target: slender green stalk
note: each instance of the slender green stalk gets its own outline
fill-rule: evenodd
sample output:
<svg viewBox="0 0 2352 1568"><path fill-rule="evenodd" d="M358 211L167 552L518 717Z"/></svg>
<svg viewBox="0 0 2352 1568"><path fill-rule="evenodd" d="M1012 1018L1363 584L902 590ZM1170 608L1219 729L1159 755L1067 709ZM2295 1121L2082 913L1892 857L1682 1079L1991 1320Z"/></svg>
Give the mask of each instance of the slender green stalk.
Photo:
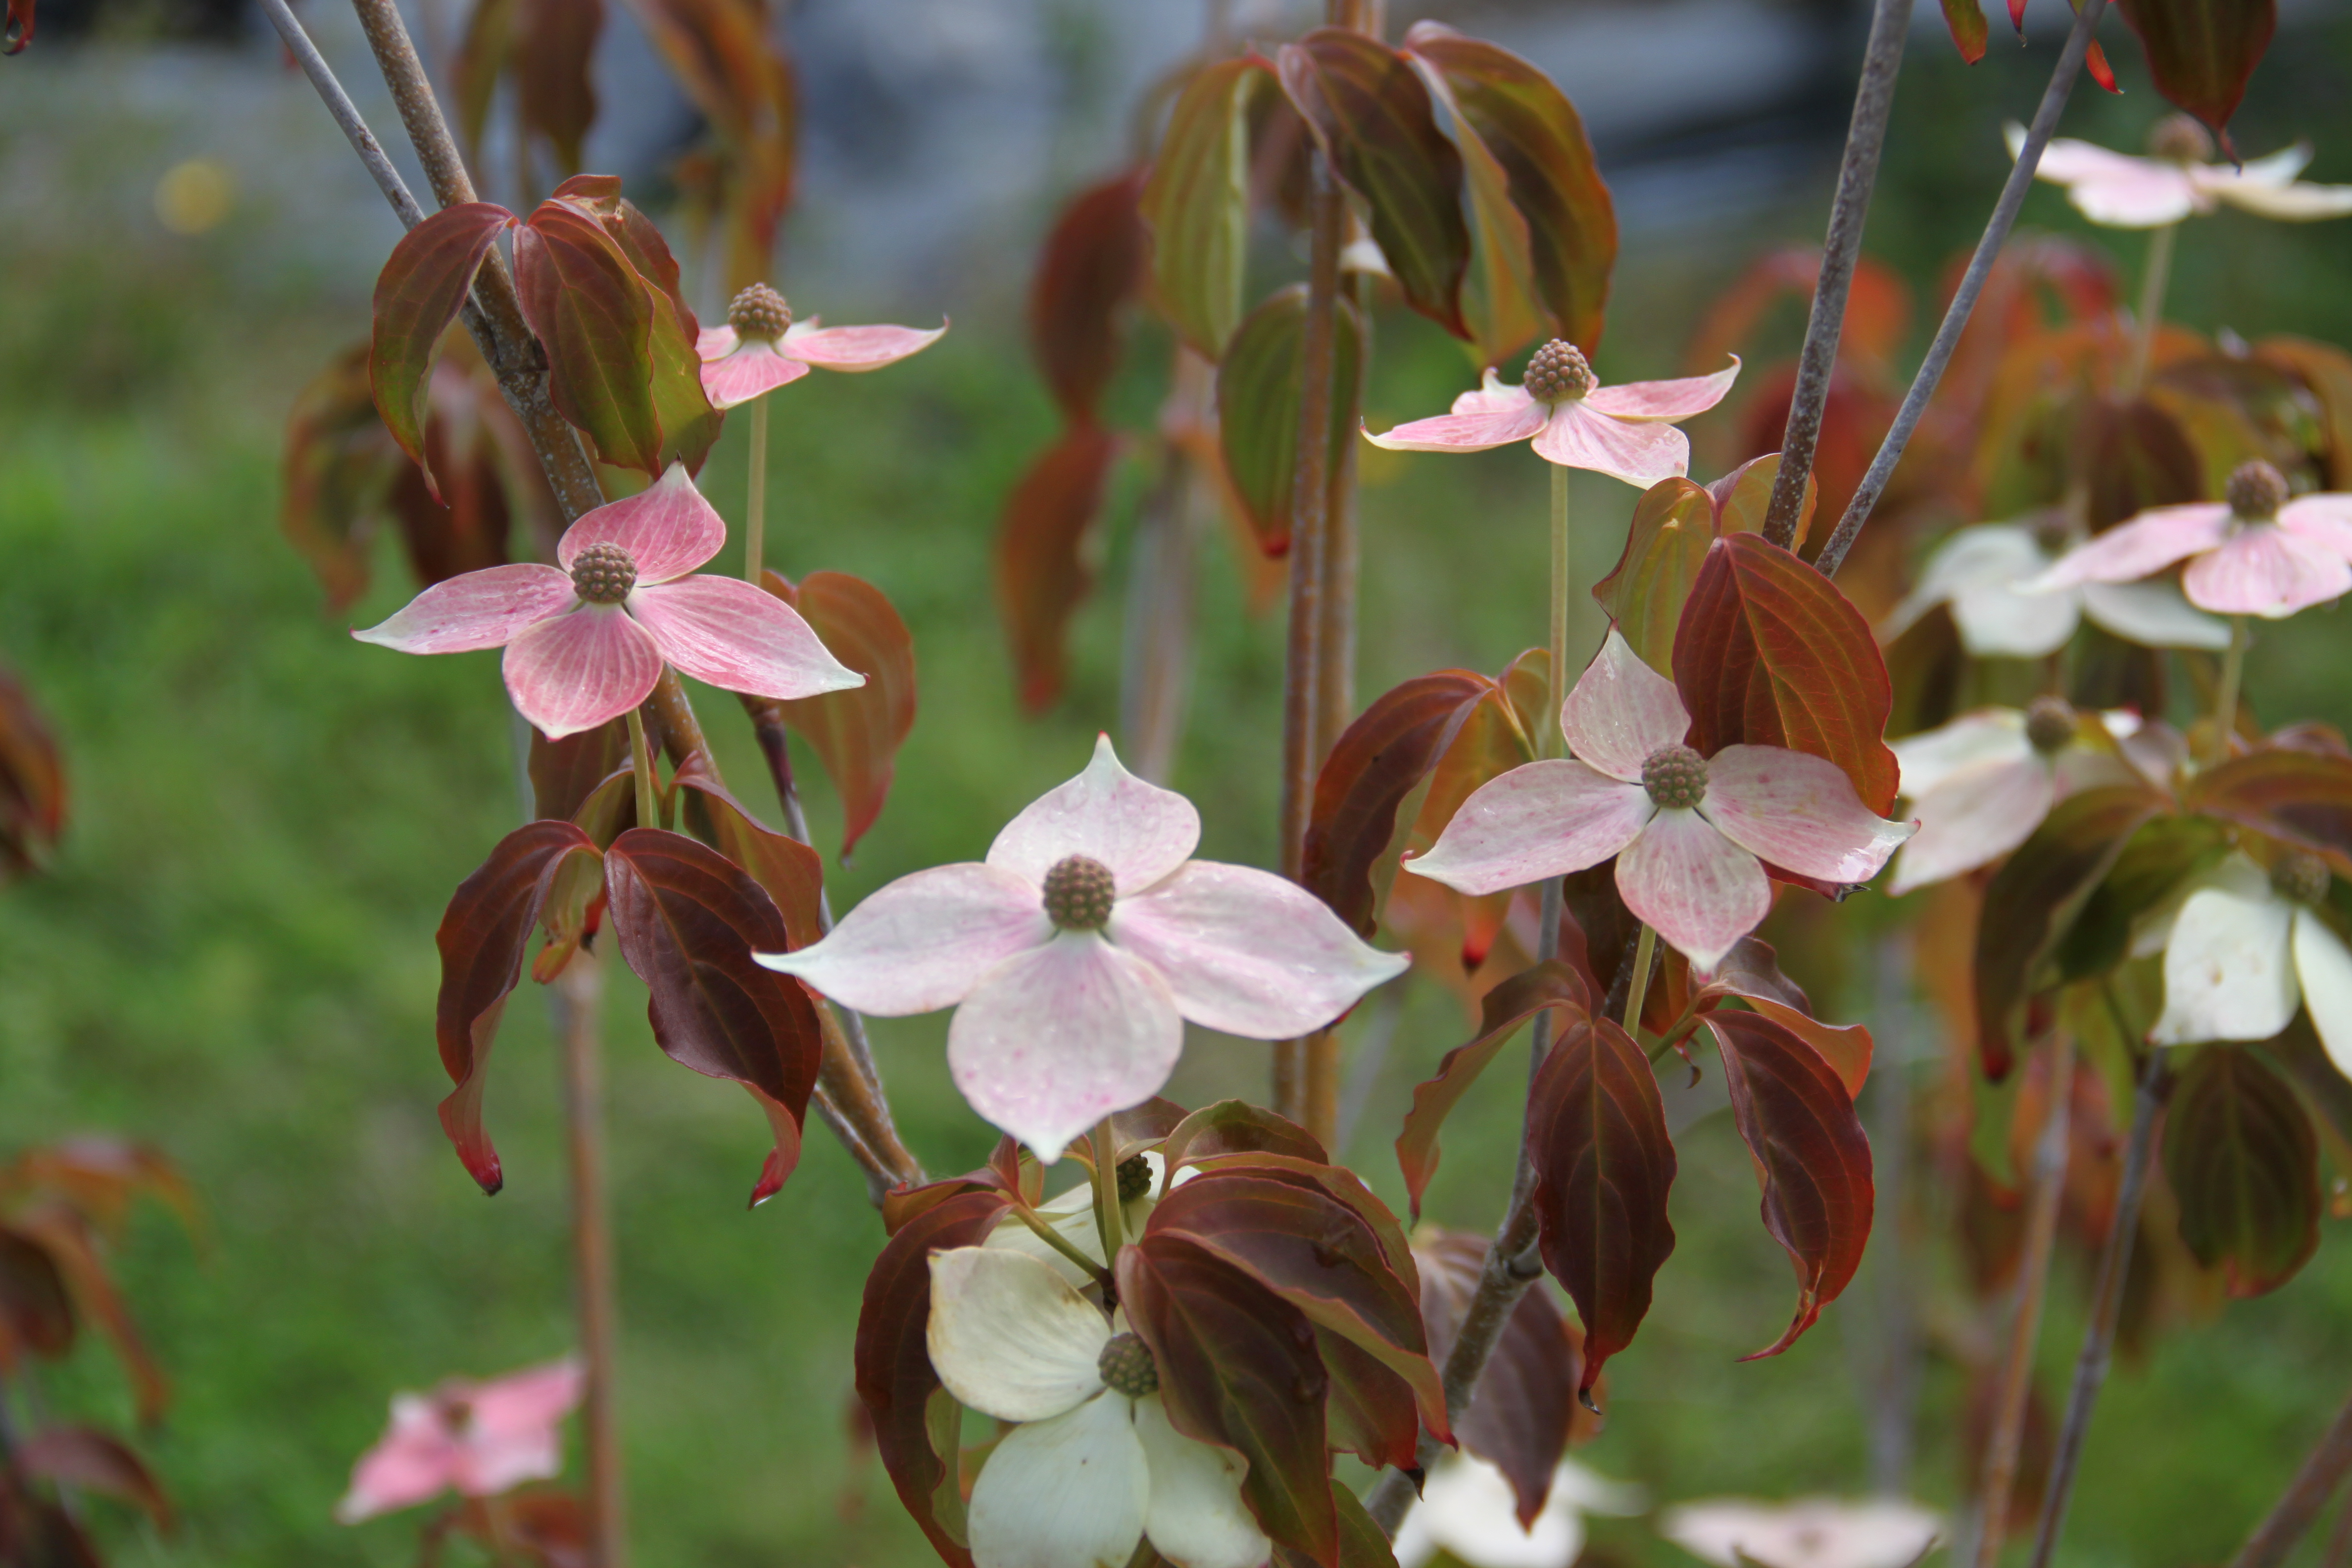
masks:
<svg viewBox="0 0 2352 1568"><path fill-rule="evenodd" d="M1090 1277L1100 1282L1108 1282L1110 1278L1107 1270L1057 1232L1034 1210L1023 1202L1013 1205L1013 1215L1045 1243L1076 1265Z"/></svg>
<svg viewBox="0 0 2352 1568"><path fill-rule="evenodd" d="M657 828L660 825L656 807L653 762L641 712L633 707L626 715L630 742L638 826Z"/></svg>
<svg viewBox="0 0 2352 1568"><path fill-rule="evenodd" d="M760 584L762 566L769 428L768 396L762 395L751 404L749 431L750 435L749 472L744 547L744 578L754 584Z"/></svg>
<svg viewBox="0 0 2352 1568"><path fill-rule="evenodd" d="M2152 361L2153 351L2168 289L2179 225L2170 224L2150 230L2129 361L2119 389L2126 397L2136 396L2145 384Z"/></svg>
<svg viewBox="0 0 2352 1568"><path fill-rule="evenodd" d="M1548 756L1563 757L1569 752L1559 713L1569 686L1568 643L1572 586L1572 549L1570 531L1569 470L1564 465L1547 464L1550 470L1550 531L1551 556L1549 637L1549 641L1551 724L1534 738Z"/></svg>
<svg viewBox="0 0 2352 1568"><path fill-rule="evenodd" d="M1626 993L1622 1020L1626 1032L1638 1039L1639 1022L1649 985L1655 952L1656 938L1654 931L1645 923L1641 927L1633 964L1632 978Z"/></svg>
<svg viewBox="0 0 2352 1568"><path fill-rule="evenodd" d="M1106 1265L1115 1268L1118 1251L1123 1243L1123 1210L1118 1199L1117 1170L1118 1163L1117 1142L1112 1119L1106 1117L1094 1133L1094 1163L1093 1181L1097 1218Z"/></svg>
<svg viewBox="0 0 2352 1568"><path fill-rule="evenodd" d="M2209 746L2208 765L2216 765L2229 759L2231 737L2235 731L2248 633L2246 617L2242 615L2231 617L2231 639L2225 654L2216 701L2212 733Z"/></svg>

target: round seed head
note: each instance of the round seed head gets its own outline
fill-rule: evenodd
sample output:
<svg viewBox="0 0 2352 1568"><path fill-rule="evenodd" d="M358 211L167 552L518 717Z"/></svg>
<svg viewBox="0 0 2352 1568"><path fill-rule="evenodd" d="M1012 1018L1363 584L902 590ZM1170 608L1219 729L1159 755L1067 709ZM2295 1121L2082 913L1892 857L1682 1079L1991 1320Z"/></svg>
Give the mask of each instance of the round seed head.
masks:
<svg viewBox="0 0 2352 1568"><path fill-rule="evenodd" d="M583 549L574 559L571 573L578 595L591 604L617 604L625 599L636 581L636 568L628 552L615 543L596 543Z"/></svg>
<svg viewBox="0 0 2352 1568"><path fill-rule="evenodd" d="M1523 382L1524 389L1535 399L1548 403L1583 397L1592 390L1596 381L1583 353L1574 345L1554 338L1538 348L1530 358Z"/></svg>
<svg viewBox="0 0 2352 1568"><path fill-rule="evenodd" d="M2027 738L2036 751L2046 755L2059 751L2074 740L2077 733L2077 718L2074 709L2063 699L2052 694L2034 698L2027 709L2025 728Z"/></svg>
<svg viewBox="0 0 2352 1568"><path fill-rule="evenodd" d="M1108 1389L1132 1399L1140 1399L1159 1391L1160 1378L1156 1363L1148 1346L1132 1331L1113 1336L1106 1344L1098 1360L1098 1373Z"/></svg>
<svg viewBox="0 0 2352 1568"><path fill-rule="evenodd" d="M1047 871L1042 887L1045 910L1056 928L1066 931L1100 931L1108 924L1115 899L1115 882L1110 869L1100 862L1080 854L1062 858Z"/></svg>
<svg viewBox="0 0 2352 1568"><path fill-rule="evenodd" d="M2224 496L2233 513L2244 521L2265 521L2275 517L2278 510L2291 498L2286 478L2273 466L2258 458L2241 464L2228 478Z"/></svg>
<svg viewBox="0 0 2352 1568"><path fill-rule="evenodd" d="M1707 779L1707 764L1698 752L1686 745L1672 744L1652 752L1643 764L1642 782L1655 805L1664 809L1696 809L1704 796Z"/></svg>
<svg viewBox="0 0 2352 1568"><path fill-rule="evenodd" d="M781 340L791 325L793 317L782 295L763 282L754 282L738 293L730 304L727 321L741 339Z"/></svg>
<svg viewBox="0 0 2352 1568"><path fill-rule="evenodd" d="M2271 867L2271 879L2274 889L2287 899L2307 905L2315 905L2326 897L2332 883L2332 874L2326 862L2316 856L2301 852L2292 852L2284 856Z"/></svg>
<svg viewBox="0 0 2352 1568"><path fill-rule="evenodd" d="M2204 125L2190 115L2176 112L2158 121L2148 132L2147 145L2151 157L2179 163L2205 163L2214 159L2216 150L2213 139Z"/></svg>
<svg viewBox="0 0 2352 1568"><path fill-rule="evenodd" d="M1144 1155L1137 1154L1118 1163L1115 1171L1118 1199L1122 1205L1132 1203L1147 1194L1152 1184L1152 1174L1150 1163Z"/></svg>

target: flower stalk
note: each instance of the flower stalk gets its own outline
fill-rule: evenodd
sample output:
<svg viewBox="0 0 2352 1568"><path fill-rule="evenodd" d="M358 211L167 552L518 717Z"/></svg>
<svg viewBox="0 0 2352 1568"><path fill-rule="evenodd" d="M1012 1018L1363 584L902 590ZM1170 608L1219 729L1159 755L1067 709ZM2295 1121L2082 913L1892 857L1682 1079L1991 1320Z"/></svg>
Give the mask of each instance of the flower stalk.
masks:
<svg viewBox="0 0 2352 1568"><path fill-rule="evenodd" d="M660 827L661 821L657 807L653 763L641 709L632 707L625 717L630 742L637 825L646 827Z"/></svg>
<svg viewBox="0 0 2352 1568"><path fill-rule="evenodd" d="M1118 1173L1118 1142L1113 1120L1107 1116L1098 1125L1093 1136L1093 1180L1097 1222L1106 1266L1115 1268L1118 1252L1124 1242L1122 1205L1119 1199Z"/></svg>
<svg viewBox="0 0 2352 1568"><path fill-rule="evenodd" d="M761 583L769 431L768 398L764 395L753 400L750 407L748 479L744 549L745 556L744 579L757 586Z"/></svg>
<svg viewBox="0 0 2352 1568"><path fill-rule="evenodd" d="M1656 933L1653 927L1644 922L1640 928L1629 984L1623 1004L1622 1022L1627 1034L1638 1041L1640 1021L1651 978L1655 952Z"/></svg>
<svg viewBox="0 0 2352 1568"><path fill-rule="evenodd" d="M2209 740L2208 765L2217 765L2228 760L2231 752L2231 741L2237 725L2237 713L2242 689L2244 656L2248 643L2247 617L2242 614L2231 617L2231 642L2224 655L2217 693L2212 733Z"/></svg>
<svg viewBox="0 0 2352 1568"><path fill-rule="evenodd" d="M2166 224L2150 230L2129 358L2118 390L2125 398L2136 397L2143 388L2151 367L2155 341L2159 329L2179 225Z"/></svg>

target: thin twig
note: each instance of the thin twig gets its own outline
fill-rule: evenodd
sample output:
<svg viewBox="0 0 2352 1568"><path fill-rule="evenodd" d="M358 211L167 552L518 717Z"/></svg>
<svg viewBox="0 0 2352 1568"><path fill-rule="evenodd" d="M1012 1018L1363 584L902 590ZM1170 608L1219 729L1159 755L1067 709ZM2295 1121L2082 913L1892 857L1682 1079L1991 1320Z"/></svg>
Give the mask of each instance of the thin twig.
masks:
<svg viewBox="0 0 2352 1568"><path fill-rule="evenodd" d="M1763 531L1768 541L1793 549L1807 481L1811 474L1871 197L1874 187L1913 0L1876 0L1870 30L1781 447L1781 458Z"/></svg>
<svg viewBox="0 0 2352 1568"><path fill-rule="evenodd" d="M2231 1563L2230 1568L2276 1568L2285 1562L2352 1467L2352 1401L2347 1401L2308 1456L2278 1504L2259 1525Z"/></svg>
<svg viewBox="0 0 2352 1568"><path fill-rule="evenodd" d="M415 226L426 216L398 172L285 0L260 0L261 6L293 58L298 62L405 228Z"/></svg>
<svg viewBox="0 0 2352 1568"><path fill-rule="evenodd" d="M2080 10L2022 145L1985 230L1924 361L1881 447L1816 563L1824 575L1834 575L1885 489L1955 350L2000 249L2006 242L2081 67L2107 0L2081 0Z"/></svg>
<svg viewBox="0 0 2352 1568"><path fill-rule="evenodd" d="M2071 1491L2092 1413L2110 1364L2149 1167L2155 1114L2167 1091L2166 1070L2161 1051L2152 1051L2140 1067L2134 1102L2134 1112L2113 1220L2099 1261L2094 1301L2060 1434L2048 1475L2032 1560L2032 1568L2047 1568L2063 1528Z"/></svg>

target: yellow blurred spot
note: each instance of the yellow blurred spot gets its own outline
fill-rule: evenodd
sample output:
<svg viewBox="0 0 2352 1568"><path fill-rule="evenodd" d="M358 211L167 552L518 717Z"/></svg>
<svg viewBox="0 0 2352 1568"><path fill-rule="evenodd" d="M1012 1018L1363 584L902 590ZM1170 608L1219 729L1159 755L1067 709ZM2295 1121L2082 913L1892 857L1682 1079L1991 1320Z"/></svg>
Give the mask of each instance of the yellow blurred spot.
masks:
<svg viewBox="0 0 2352 1568"><path fill-rule="evenodd" d="M225 164L210 158L187 159L168 171L155 185L154 205L158 218L173 233L190 236L200 235L216 227L228 215L236 195L234 173Z"/></svg>

